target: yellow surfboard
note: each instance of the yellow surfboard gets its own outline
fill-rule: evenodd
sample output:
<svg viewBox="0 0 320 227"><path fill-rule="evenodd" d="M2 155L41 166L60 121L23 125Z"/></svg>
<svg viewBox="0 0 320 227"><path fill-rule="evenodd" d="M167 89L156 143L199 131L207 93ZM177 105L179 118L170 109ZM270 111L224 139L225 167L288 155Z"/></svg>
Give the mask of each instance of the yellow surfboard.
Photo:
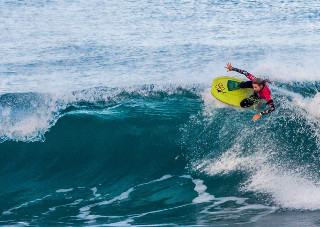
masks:
<svg viewBox="0 0 320 227"><path fill-rule="evenodd" d="M248 98L253 94L253 89L251 88L239 88L239 83L243 81L243 80L237 78L229 77L218 77L213 80L213 82L211 92L213 96L222 102L231 105L238 107L241 107L240 103L243 99Z"/></svg>

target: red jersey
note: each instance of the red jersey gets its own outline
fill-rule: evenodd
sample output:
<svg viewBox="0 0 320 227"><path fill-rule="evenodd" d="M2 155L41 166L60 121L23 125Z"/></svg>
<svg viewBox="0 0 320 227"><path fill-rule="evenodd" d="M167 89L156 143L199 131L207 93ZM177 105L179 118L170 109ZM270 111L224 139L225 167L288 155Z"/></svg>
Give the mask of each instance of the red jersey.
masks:
<svg viewBox="0 0 320 227"><path fill-rule="evenodd" d="M272 101L271 96L271 91L269 89L267 84L265 84L263 89L261 90L259 90L261 91L257 93L258 95L261 99L265 99L267 102ZM246 77L249 79L253 82L254 78L255 79L257 78L251 74L250 74Z"/></svg>

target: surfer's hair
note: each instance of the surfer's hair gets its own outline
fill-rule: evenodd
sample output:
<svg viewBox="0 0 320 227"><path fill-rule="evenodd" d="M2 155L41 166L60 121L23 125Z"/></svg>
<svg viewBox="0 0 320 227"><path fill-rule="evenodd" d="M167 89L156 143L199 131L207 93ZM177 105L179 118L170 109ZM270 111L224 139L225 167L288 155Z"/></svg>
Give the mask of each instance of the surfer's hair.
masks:
<svg viewBox="0 0 320 227"><path fill-rule="evenodd" d="M267 83L271 83L273 82L268 79L255 78L252 83L254 84L258 84L259 86L263 85L264 87L266 84Z"/></svg>

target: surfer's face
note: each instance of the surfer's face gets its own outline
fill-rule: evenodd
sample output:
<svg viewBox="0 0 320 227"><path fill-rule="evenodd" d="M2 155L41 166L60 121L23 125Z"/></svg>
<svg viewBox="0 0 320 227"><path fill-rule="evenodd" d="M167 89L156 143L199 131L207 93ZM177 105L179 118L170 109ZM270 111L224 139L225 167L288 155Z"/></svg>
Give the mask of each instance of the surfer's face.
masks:
<svg viewBox="0 0 320 227"><path fill-rule="evenodd" d="M253 85L253 89L255 93L257 93L261 91L263 87L263 85L253 84L251 85Z"/></svg>

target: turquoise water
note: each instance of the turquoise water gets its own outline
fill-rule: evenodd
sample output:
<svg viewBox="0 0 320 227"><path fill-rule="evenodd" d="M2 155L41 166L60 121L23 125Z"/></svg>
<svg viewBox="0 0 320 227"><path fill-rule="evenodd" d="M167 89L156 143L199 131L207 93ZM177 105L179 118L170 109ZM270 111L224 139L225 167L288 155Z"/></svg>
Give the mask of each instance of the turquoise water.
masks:
<svg viewBox="0 0 320 227"><path fill-rule="evenodd" d="M160 1L11 1L0 2L0 44L0 89L0 224L21 226L34 225L105 225L116 226L143 225L196 226L229 225L272 226L279 225L302 226L319 225L320 193L319 137L320 115L320 70L318 62L320 46L320 24L319 3L311 1ZM230 107L214 99L210 93L211 80L218 76L233 76L246 79L233 72L227 73L224 67L227 60L257 76L269 78L275 82L270 87L277 111L253 123L251 119L256 112Z"/></svg>

